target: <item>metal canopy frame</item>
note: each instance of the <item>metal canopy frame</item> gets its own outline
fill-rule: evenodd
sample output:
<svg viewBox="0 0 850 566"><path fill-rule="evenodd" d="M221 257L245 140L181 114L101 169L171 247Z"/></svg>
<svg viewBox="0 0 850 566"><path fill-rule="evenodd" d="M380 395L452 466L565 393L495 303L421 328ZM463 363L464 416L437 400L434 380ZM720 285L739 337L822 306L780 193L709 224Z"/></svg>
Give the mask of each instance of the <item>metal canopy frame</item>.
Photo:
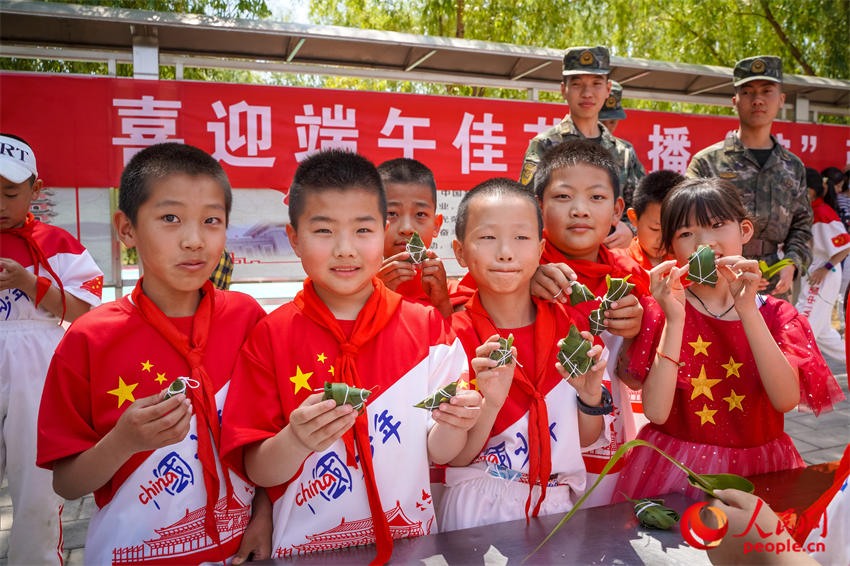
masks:
<svg viewBox="0 0 850 566"><path fill-rule="evenodd" d="M480 41L341 27L240 19L19 0L0 0L0 56L108 62L110 74L114 74L116 63L133 63L136 77L157 78L156 65L175 65L179 79L184 67L222 68L440 83L527 90L531 99L536 99L538 91L559 91L562 50ZM729 106L733 93L731 68L630 58L613 57L611 78L623 84L625 98ZM850 115L850 81L785 74L783 86L796 121L810 121L810 113Z"/></svg>

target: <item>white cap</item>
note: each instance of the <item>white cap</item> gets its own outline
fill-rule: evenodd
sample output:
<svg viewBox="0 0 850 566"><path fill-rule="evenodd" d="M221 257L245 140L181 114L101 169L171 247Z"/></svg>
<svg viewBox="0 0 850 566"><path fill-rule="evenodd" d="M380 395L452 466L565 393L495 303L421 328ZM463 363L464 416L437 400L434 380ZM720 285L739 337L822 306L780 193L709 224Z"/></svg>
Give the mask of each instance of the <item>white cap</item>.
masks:
<svg viewBox="0 0 850 566"><path fill-rule="evenodd" d="M36 159L32 148L26 143L16 138L5 135L0 135L0 176L4 177L14 183L20 183L25 181L34 175L37 177Z"/></svg>

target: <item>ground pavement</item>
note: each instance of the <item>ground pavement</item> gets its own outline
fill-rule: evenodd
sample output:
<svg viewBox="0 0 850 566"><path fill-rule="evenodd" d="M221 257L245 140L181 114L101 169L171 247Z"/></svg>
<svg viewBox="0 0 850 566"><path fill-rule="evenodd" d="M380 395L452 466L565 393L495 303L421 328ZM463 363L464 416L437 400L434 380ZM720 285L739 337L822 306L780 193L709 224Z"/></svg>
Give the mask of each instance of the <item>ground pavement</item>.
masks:
<svg viewBox="0 0 850 566"><path fill-rule="evenodd" d="M795 411L786 414L785 430L793 439L798 450L807 464L830 462L840 459L850 439L850 401L846 400L836 406L834 411L817 418L810 414L799 413ZM86 531L89 520L95 508L93 497L90 495L77 500L66 502L63 512L63 523L65 547L65 563L72 566L84 564L83 556ZM12 513L11 500L5 483L0 490L0 566L6 566L8 546L9 530L12 523ZM843 364L830 362L830 366L839 382L846 397L850 399L846 369Z"/></svg>

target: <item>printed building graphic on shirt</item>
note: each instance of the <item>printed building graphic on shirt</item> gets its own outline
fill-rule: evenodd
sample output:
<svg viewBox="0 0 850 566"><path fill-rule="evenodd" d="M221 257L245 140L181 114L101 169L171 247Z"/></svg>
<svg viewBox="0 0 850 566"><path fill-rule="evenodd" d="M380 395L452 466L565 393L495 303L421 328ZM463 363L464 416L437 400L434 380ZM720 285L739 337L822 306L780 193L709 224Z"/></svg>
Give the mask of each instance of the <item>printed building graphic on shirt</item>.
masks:
<svg viewBox="0 0 850 566"><path fill-rule="evenodd" d="M372 518L368 517L363 519L346 522L345 517L341 520L340 524L324 532L310 535L308 542L285 549L278 547L272 555L276 558L290 556L294 554L304 554L375 543L375 536ZM396 539L422 536L430 533L433 520L433 516L424 527L421 521L413 522L407 517L398 500L396 506L390 510L385 512L392 538Z"/></svg>
<svg viewBox="0 0 850 566"><path fill-rule="evenodd" d="M112 564L124 566L137 565L148 565L160 563L173 563L175 557L195 554L217 546L204 530L205 506L193 511L187 511L185 516L171 525L155 530L159 538L144 541L142 545L114 549ZM225 543L241 535L246 529L249 519L250 506L244 503L234 494L231 506L227 507L226 496L219 499L214 508L214 515L221 542Z"/></svg>

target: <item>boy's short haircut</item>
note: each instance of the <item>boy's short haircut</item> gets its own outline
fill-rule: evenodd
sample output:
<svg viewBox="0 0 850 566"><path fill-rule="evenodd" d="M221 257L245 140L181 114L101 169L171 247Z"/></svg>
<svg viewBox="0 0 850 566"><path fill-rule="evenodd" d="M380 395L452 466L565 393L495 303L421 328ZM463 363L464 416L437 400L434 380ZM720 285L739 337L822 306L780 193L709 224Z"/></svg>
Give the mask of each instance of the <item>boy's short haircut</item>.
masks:
<svg viewBox="0 0 850 566"><path fill-rule="evenodd" d="M301 162L296 171L289 192L289 216L292 227L297 230L298 221L305 208L307 194L331 190L343 191L358 189L375 193L378 199L382 223L386 223L387 215L386 195L378 171L372 162L360 155L346 150L332 149L316 153Z"/></svg>
<svg viewBox="0 0 850 566"><path fill-rule="evenodd" d="M431 191L432 200L435 206L437 200L436 185L433 173L426 165L414 159L408 158L396 158L382 163L377 168L379 174L384 186L390 183L411 184L418 184L428 187Z"/></svg>
<svg viewBox="0 0 850 566"><path fill-rule="evenodd" d="M228 222L232 204L232 192L228 178L219 162L201 149L190 145L177 143L162 143L147 147L135 155L126 166L121 175L119 193L119 208L129 219L135 225L139 208L148 200L152 184L174 174L183 174L194 177L207 176L213 179L222 189L224 193L226 216Z"/></svg>
<svg viewBox="0 0 850 566"><path fill-rule="evenodd" d="M544 190L551 180L552 173L557 169L576 166L583 164L604 170L608 175L611 183L615 198L620 197L619 167L610 152L597 143L584 139L577 139L567 141L552 147L544 154L535 171L534 180L535 195L542 201Z"/></svg>
<svg viewBox="0 0 850 566"><path fill-rule="evenodd" d="M686 178L677 172L669 170L660 170L651 173L644 177L638 184L634 192L632 202L632 206L638 218L642 216L646 209L651 204L656 203L661 204L668 193L677 185L686 179Z"/></svg>
<svg viewBox="0 0 850 566"><path fill-rule="evenodd" d="M463 197L458 207L455 228L456 236L459 241L463 241L465 237L469 213L468 209L470 201L477 196L507 196L514 195L529 201L535 207L538 229L538 237L542 239L543 227L543 221L541 209L538 200L526 187L514 180L507 178L494 178L483 182L470 189Z"/></svg>
<svg viewBox="0 0 850 566"><path fill-rule="evenodd" d="M668 250L672 250L672 241L677 230L688 223L691 217L700 225L708 225L719 220L739 222L750 219L749 214L743 204L737 188L730 181L717 177L706 178L686 179L669 192L662 203L661 214L662 246Z"/></svg>

